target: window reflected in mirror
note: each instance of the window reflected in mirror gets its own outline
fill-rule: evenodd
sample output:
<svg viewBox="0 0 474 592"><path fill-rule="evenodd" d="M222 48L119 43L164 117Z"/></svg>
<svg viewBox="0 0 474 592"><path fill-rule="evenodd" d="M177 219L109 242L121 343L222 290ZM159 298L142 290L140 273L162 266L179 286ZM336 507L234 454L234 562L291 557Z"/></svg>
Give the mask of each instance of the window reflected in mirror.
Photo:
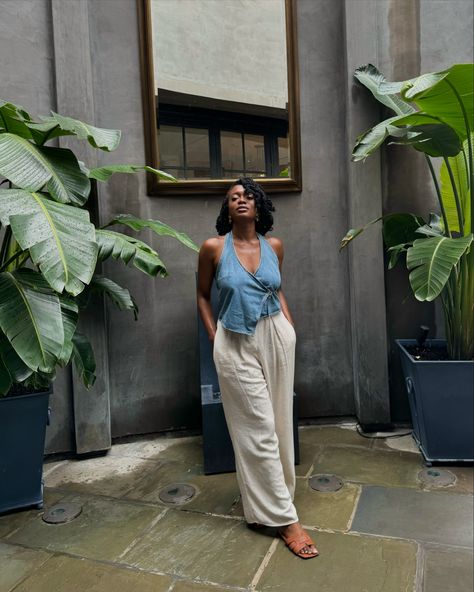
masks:
<svg viewBox="0 0 474 592"><path fill-rule="evenodd" d="M263 178L289 176L290 168L288 143L288 101L285 0L151 0L152 28L156 111L160 168L179 179L229 179L244 175Z"/></svg>

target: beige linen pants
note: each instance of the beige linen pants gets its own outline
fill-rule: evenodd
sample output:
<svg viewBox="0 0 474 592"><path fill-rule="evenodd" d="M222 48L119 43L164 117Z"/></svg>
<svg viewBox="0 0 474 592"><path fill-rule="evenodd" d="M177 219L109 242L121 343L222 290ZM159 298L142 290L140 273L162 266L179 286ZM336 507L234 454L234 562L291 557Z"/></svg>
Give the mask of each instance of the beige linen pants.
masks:
<svg viewBox="0 0 474 592"><path fill-rule="evenodd" d="M272 526L281 526L299 521L293 501L296 481L294 464L293 409L294 359L296 337L294 329L283 313L279 313L259 319L254 336L227 331L218 321L213 354L218 375L224 412L235 455L237 479L241 494L245 518L248 523L256 523Z"/></svg>

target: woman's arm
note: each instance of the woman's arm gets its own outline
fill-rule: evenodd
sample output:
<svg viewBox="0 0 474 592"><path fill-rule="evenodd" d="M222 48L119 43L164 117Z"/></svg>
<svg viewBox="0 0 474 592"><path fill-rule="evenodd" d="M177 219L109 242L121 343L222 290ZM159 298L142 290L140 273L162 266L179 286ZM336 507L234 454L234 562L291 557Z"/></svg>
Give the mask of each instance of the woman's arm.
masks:
<svg viewBox="0 0 474 592"><path fill-rule="evenodd" d="M281 240L275 237L271 237L267 240L272 247L277 255L279 262L280 274L282 274L282 268L284 256L283 244ZM281 288L278 293L283 313L290 323L294 326L294 322L291 315L286 298Z"/></svg>
<svg viewBox="0 0 474 592"><path fill-rule="evenodd" d="M199 252L198 275L197 302L199 313L210 340L213 341L216 333L216 323L213 316L211 304L211 290L215 272L215 268L216 254L219 247L219 240L211 238L204 242Z"/></svg>

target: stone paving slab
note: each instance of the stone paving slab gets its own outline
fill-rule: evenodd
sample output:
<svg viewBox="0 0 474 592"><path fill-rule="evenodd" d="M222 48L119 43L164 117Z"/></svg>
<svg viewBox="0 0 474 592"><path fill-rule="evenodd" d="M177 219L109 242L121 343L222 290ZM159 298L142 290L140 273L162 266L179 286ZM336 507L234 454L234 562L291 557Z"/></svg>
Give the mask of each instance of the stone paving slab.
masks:
<svg viewBox="0 0 474 592"><path fill-rule="evenodd" d="M46 561L50 557L49 553L39 550L25 549L25 548L0 542L0 592L9 592L13 587L24 579L28 574ZM32 592L33 588L29 588L29 592Z"/></svg>
<svg viewBox="0 0 474 592"><path fill-rule="evenodd" d="M274 538L250 530L242 522L227 518L203 515L199 513L169 510L167 514L120 559L124 563L147 570L155 570L176 576L224 585L244 587L248 586Z"/></svg>
<svg viewBox="0 0 474 592"><path fill-rule="evenodd" d="M110 565L102 564L84 559L64 556L54 556L40 567L32 576L28 578L19 586L15 588L15 592L135 592L167 592L172 582L170 576L146 573Z"/></svg>
<svg viewBox="0 0 474 592"><path fill-rule="evenodd" d="M417 491L411 489L364 486L353 521L352 530L362 533L369 533L464 547L473 547L473 501L471 496L467 495Z"/></svg>
<svg viewBox="0 0 474 592"><path fill-rule="evenodd" d="M138 500L155 503L165 506L170 507L161 501L159 495L163 487L172 483L187 483L196 487L197 492L194 498L180 507L190 510L222 514L228 513L240 495L235 473L225 473L213 475L204 475L202 467L189 465L177 462L168 462L155 470L150 472L139 482L137 486L128 492L124 497L128 499Z"/></svg>
<svg viewBox="0 0 474 592"><path fill-rule="evenodd" d="M47 550L63 552L80 555L84 557L101 560L115 560L142 531L146 527L159 516L163 509L98 498L77 496L67 496L65 500L81 504L83 509L81 514L71 522L64 524L47 524L39 516L28 522L9 538L7 541L33 547L40 547Z"/></svg>
<svg viewBox="0 0 474 592"><path fill-rule="evenodd" d="M344 530L348 529L350 520L353 513L355 504L361 487L347 482L341 489L335 492L319 492L312 489L307 479L297 479L297 484L294 503L301 523L308 526L340 530Z"/></svg>
<svg viewBox="0 0 474 592"><path fill-rule="evenodd" d="M281 540L255 588L259 592L403 592L413 590L416 568L416 544L409 542L325 532L309 532L321 555L315 558L303 560L291 553Z"/></svg>
<svg viewBox="0 0 474 592"><path fill-rule="evenodd" d="M321 449L321 447L310 443L300 441L299 444L300 463L295 465L295 474L302 477L306 476L310 470L317 456Z"/></svg>
<svg viewBox="0 0 474 592"><path fill-rule="evenodd" d="M150 460L186 462L188 464L203 465L203 451L202 436L195 436L176 438L157 436L156 438L127 443L113 444L108 456L132 457Z"/></svg>
<svg viewBox="0 0 474 592"><path fill-rule="evenodd" d="M319 445L327 446L332 445L357 446L368 448L372 448L372 439L361 436L357 431L354 424L348 424L343 427L325 426L300 426L298 434L300 442L314 446Z"/></svg>
<svg viewBox="0 0 474 592"><path fill-rule="evenodd" d="M294 503L301 523L307 526L338 530L347 530L360 490L360 486L347 483L338 491L334 492L319 492L312 489L309 484L307 479L302 479L298 478L297 481ZM233 516L244 516L242 503L240 499L229 514Z"/></svg>
<svg viewBox="0 0 474 592"><path fill-rule="evenodd" d="M437 549L426 549L423 568L424 574L423 592L468 592L474 590L474 557L473 552L439 548Z"/></svg>
<svg viewBox="0 0 474 592"><path fill-rule="evenodd" d="M46 487L63 489L77 492L114 497L120 497L137 485L147 473L151 474L157 471L159 467L159 462L145 460L141 458L108 456L78 460L72 460L66 463L61 463L44 477Z"/></svg>
<svg viewBox="0 0 474 592"><path fill-rule="evenodd" d="M34 518L43 514L44 510L34 508L30 510L25 509L8 513L0 514L0 538L6 537L10 533ZM54 492L46 490L44 492L44 507L47 508L55 504L63 498L65 494L58 492Z"/></svg>
<svg viewBox="0 0 474 592"><path fill-rule="evenodd" d="M344 448L331 446L324 449L317 459L313 469L313 473L334 473L346 481L400 487L407 487L420 488L420 483L417 477L418 473L424 466L421 461L421 457L408 453L402 452L377 450L349 447Z"/></svg>
<svg viewBox="0 0 474 592"><path fill-rule="evenodd" d="M420 454L419 448L416 442L411 434L406 434L408 435L397 437L379 438L375 438L373 447L374 449L389 450L396 450L404 452L409 452L415 454Z"/></svg>
<svg viewBox="0 0 474 592"><path fill-rule="evenodd" d="M220 586L204 584L180 580L175 583L170 592L227 592L234 589L224 588Z"/></svg>

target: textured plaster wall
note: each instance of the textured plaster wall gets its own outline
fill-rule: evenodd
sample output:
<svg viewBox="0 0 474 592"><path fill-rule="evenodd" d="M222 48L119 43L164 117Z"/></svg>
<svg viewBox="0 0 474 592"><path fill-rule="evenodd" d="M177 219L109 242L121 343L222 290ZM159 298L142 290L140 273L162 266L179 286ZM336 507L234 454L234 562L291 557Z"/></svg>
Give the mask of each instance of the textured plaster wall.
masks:
<svg viewBox="0 0 474 592"><path fill-rule="evenodd" d="M344 101L342 73L338 67L342 45L342 4L310 1L298 1L301 93L302 139L304 190L301 195L275 195L276 215L275 234L284 240L286 247L284 287L296 319L298 334L296 386L302 417L353 413L349 325L349 312L346 258L338 253L338 241L346 229L346 211L344 190ZM113 435L185 426L200 427L200 408L195 291L196 255L170 239L151 239L172 273L166 280L153 280L112 264L114 279L130 287L139 302L140 316L138 323L111 309L109 317L109 343L110 383ZM135 17L134 2L119 1L112 13L104 2L90 4L95 57L95 103L98 125L121 127L124 139L118 152L101 158L117 162L144 162L137 30L131 24ZM158 218L186 232L199 244L214 233L214 226L221 198L192 197L150 198L146 196L143 177L114 177L106 189L101 189L102 216L126 210L147 217Z"/></svg>

